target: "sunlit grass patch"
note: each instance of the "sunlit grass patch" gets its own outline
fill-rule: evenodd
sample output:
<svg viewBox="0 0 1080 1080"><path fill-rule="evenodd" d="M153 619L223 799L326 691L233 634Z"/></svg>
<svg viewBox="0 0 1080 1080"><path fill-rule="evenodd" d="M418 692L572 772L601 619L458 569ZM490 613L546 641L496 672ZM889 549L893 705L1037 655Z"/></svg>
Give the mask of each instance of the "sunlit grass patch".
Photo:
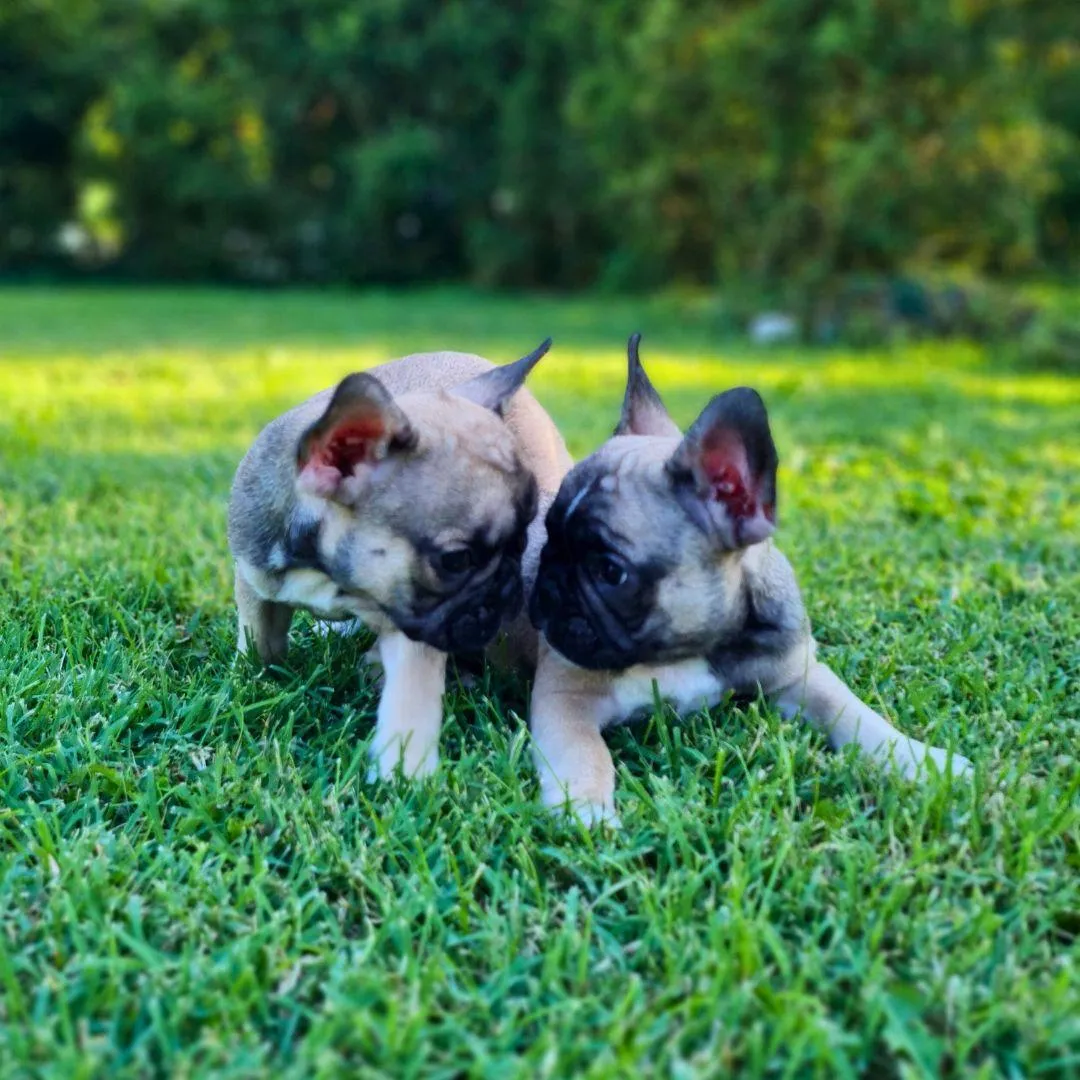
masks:
<svg viewBox="0 0 1080 1080"><path fill-rule="evenodd" d="M717 334L706 309L660 301L485 297L454 291L389 294L0 291L0 778L0 1075L96 1075L721 1075L1066 1075L1080 1067L1077 964L1080 640L1080 381L1011 371L970 345L918 345L877 353L754 350ZM236 661L223 511L233 468L261 424L346 373L413 350L453 346L509 361L551 333L557 344L530 382L580 456L607 437L620 409L626 335L638 328L651 375L679 421L688 423L713 393L739 382L759 386L771 411L781 456L780 541L798 570L824 654L863 694L913 734L959 749L978 763L973 785L915 788L890 780L756 703L677 720L666 711L615 735L624 832L594 837L555 825L538 809L524 721L525 682L493 678L448 696L443 769L428 785L367 786L363 778L375 691L356 667L358 641L321 638L299 617L288 671L272 678Z"/></svg>

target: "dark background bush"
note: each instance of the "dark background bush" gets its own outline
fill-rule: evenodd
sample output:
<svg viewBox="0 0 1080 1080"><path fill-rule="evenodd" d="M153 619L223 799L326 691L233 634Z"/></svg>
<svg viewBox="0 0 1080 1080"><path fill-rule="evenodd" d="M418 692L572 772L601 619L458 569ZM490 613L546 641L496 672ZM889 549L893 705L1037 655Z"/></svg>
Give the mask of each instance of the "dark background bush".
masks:
<svg viewBox="0 0 1080 1080"><path fill-rule="evenodd" d="M77 272L155 279L369 282L467 280L491 285L640 287L681 282L769 290L812 287L842 274L961 264L992 275L1062 268L1080 250L1080 4L997 0L592 0L115 0L5 0L0 6L0 273Z"/></svg>

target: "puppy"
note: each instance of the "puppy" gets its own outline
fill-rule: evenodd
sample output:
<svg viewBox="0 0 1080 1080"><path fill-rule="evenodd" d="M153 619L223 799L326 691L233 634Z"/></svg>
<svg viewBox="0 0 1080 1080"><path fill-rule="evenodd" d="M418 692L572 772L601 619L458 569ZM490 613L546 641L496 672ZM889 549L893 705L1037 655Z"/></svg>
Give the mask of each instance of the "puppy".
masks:
<svg viewBox="0 0 1080 1080"><path fill-rule="evenodd" d="M425 776L436 768L448 653L474 654L493 644L502 626L502 651L509 659L535 652L535 636L523 611L523 564L531 584L543 538L542 512L550 502L571 460L551 419L521 384L551 344L550 339L517 362L500 368L477 356L451 352L416 354L349 377L271 422L256 439L235 474L229 509L229 542L234 561L240 651L253 648L263 663L283 661L293 610L303 608L326 620L360 620L378 635L373 652L385 671L372 748L372 774L385 778L400 764L406 775Z"/></svg>
<svg viewBox="0 0 1080 1080"><path fill-rule="evenodd" d="M732 389L712 400L683 438L639 363L637 334L630 339L628 380L621 419L612 439L568 473L546 517L547 536L529 612L542 637L530 721L544 802L555 807L569 804L587 821L614 821L614 766L600 731L652 706L655 687L682 711L716 704L724 694L767 695L786 717L798 713L825 732L833 748L851 743L907 777L919 775L927 758L960 774L970 767L968 760L906 737L865 704L815 655L815 644L791 566L770 540L775 528L777 455L762 398L750 388Z"/></svg>

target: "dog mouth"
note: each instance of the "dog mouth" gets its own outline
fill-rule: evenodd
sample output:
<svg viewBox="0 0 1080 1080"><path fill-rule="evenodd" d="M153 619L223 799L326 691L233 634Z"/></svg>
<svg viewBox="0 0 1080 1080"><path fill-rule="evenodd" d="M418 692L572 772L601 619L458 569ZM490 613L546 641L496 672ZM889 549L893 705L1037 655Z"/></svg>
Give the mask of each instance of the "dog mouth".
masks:
<svg viewBox="0 0 1080 1080"><path fill-rule="evenodd" d="M582 598L575 586L560 581L559 576L541 571L530 599L529 614L533 626L544 635L549 645L576 666L592 670L622 670L649 659L647 646L635 640L599 602L588 603L589 597Z"/></svg>
<svg viewBox="0 0 1080 1080"><path fill-rule="evenodd" d="M479 587L458 592L422 608L390 613L395 625L409 638L448 653L480 652L494 641L503 623L510 620L520 612L525 601L519 563L505 558L496 573Z"/></svg>
<svg viewBox="0 0 1080 1080"><path fill-rule="evenodd" d="M620 671L643 661L638 654L604 642L595 632L587 619L579 615L572 615L564 620L546 622L538 628L552 648L576 666L591 670Z"/></svg>

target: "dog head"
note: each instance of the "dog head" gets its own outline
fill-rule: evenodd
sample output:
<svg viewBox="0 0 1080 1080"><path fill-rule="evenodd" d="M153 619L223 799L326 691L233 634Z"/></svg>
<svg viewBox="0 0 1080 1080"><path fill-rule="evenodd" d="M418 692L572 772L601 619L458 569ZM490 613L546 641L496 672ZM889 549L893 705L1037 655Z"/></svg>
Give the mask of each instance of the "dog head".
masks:
<svg viewBox="0 0 1080 1080"><path fill-rule="evenodd" d="M315 565L358 602L381 613L409 637L445 651L477 651L491 642L503 621L517 614L523 603L521 563L529 523L537 509L537 484L520 458L518 443L501 415L531 369L550 347L550 340L516 363L488 371L448 391L414 392L393 398L373 374L351 374L336 388L323 414L303 432L296 446L295 472L296 510L285 549L293 565L302 565L304 549L314 552Z"/></svg>
<svg viewBox="0 0 1080 1080"><path fill-rule="evenodd" d="M532 621L556 650L581 667L617 670L640 663L663 662L705 655L737 613L742 585L740 563L745 549L770 537L775 528L777 455L763 401L752 388L731 389L712 399L684 437L667 413L639 361L637 334L630 341L628 379L621 420L612 439L568 473L546 517L547 539L529 609Z"/></svg>

